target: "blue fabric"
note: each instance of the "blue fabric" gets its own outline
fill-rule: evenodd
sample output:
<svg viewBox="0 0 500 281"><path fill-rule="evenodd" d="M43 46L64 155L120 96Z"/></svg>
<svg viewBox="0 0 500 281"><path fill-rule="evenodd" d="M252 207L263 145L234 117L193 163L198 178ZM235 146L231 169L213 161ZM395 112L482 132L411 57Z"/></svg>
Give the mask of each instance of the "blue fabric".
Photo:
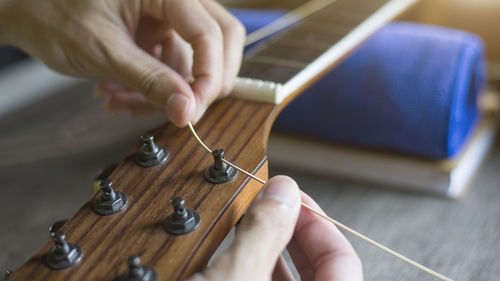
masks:
<svg viewBox="0 0 500 281"><path fill-rule="evenodd" d="M435 159L443 159L455 155L463 146L475 123L480 117L476 102L476 98L486 79L482 41L476 36L466 32L417 24L401 22L390 24L377 33L357 50L345 61L302 94L279 115L275 123L275 129L281 131L333 142L369 148L395 151ZM261 17L257 12L254 19Z"/></svg>

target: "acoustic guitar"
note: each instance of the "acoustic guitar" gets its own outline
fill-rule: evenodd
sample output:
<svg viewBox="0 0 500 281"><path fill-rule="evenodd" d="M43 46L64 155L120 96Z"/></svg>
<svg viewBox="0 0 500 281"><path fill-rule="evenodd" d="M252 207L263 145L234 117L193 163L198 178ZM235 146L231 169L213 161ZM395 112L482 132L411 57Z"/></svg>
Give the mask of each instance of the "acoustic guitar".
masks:
<svg viewBox="0 0 500 281"><path fill-rule="evenodd" d="M203 269L216 249L262 188L262 184L232 170L220 161L223 157L263 179L267 179L266 141L274 119L287 103L338 63L379 28L409 8L417 0L313 0L277 21L268 31L275 34L272 38L254 47L244 59L238 80L233 95L213 104L195 127L206 144L212 148L224 148L213 152L213 158L201 147L188 129L167 124L150 132L145 132L145 136L101 185L101 190L86 202L74 216L52 233L52 238L20 268L9 277L8 281L67 280L78 281L91 280L182 280Z"/></svg>

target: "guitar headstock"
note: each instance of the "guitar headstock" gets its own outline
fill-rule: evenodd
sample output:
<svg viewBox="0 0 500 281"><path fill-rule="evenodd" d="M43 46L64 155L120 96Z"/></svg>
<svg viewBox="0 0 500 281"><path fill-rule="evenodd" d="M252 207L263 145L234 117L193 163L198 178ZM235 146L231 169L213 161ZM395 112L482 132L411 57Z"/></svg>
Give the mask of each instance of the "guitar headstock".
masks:
<svg viewBox="0 0 500 281"><path fill-rule="evenodd" d="M117 167L103 184L98 192L83 205L79 211L60 228L58 233L18 270L8 280L116 280L125 274L143 266L152 269L158 280L181 280L204 268L212 254L261 189L262 185L240 174L224 183L214 183L210 178L210 167L218 163L197 142L187 128L181 129L168 124L149 132L155 139L143 138L127 157ZM209 146L215 148L224 148L226 159L233 161L246 170L252 171L262 178L267 178L267 159L265 153L265 147L272 120L278 108L274 105L228 98L214 104L196 126L200 135ZM73 261L57 269L57 262L52 255L68 245L81 251L72 252ZM186 218L188 222L184 225L176 223L176 219L181 221ZM151 156L157 156L157 161L151 161Z"/></svg>

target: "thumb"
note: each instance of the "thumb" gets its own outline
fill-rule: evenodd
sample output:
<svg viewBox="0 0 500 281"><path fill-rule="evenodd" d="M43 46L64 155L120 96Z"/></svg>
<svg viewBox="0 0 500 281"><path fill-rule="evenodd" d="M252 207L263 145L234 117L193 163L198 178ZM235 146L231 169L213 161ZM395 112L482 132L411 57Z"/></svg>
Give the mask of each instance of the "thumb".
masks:
<svg viewBox="0 0 500 281"><path fill-rule="evenodd" d="M189 84L177 72L138 47L135 43L130 40L118 40L120 45L113 48L113 53L109 57L112 72L110 76L124 84L142 93L148 101L165 114L174 125L181 127L186 126L193 118L196 107L196 100Z"/></svg>
<svg viewBox="0 0 500 281"><path fill-rule="evenodd" d="M221 256L223 263L219 266L224 266L226 271L229 270L234 273L233 277L240 277L233 280L267 280L271 275L278 258L290 240L291 239L298 216L300 208L300 191L295 181L288 177L282 176L277 176L269 180L264 189L262 196L255 200L252 206L249 208L236 232L235 238L233 244L225 254ZM217 260L213 266L217 267Z"/></svg>

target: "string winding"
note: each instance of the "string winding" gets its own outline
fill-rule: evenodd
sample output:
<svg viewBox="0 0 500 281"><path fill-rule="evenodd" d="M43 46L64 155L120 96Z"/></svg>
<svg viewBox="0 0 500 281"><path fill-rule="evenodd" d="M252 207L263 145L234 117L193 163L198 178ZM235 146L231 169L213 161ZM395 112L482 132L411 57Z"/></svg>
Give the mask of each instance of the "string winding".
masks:
<svg viewBox="0 0 500 281"><path fill-rule="evenodd" d="M368 243L393 256L425 272L441 280L448 281L452 281L454 280L441 274L412 260L381 244L360 233L349 227L326 215L316 210L310 206L303 202L300 203L302 207L327 220L335 225L339 228L355 236ZM266 181L256 176L234 164L223 158L222 161L241 172L247 176L263 184L266 184ZM191 122L188 125L188 126L192 134L198 142L207 152L211 154L212 150L203 142L196 132Z"/></svg>

